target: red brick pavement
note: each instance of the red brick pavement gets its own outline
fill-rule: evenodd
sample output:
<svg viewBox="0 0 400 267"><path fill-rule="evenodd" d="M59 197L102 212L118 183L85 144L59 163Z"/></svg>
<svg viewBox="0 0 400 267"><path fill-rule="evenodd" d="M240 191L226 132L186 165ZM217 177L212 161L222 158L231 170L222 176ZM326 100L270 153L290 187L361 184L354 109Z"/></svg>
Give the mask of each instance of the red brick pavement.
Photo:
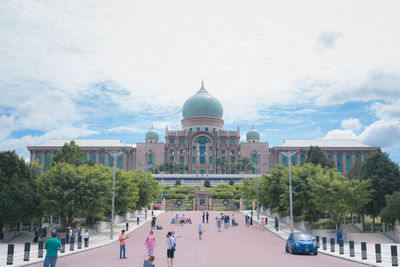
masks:
<svg viewBox="0 0 400 267"><path fill-rule="evenodd" d="M166 256L166 246L165 233L173 230L182 237L177 239L177 250L175 254L174 267L241 267L250 266L254 267L277 266L281 267L286 266L359 266L360 264L321 254L317 256L307 255L292 255L284 252L285 241L267 231L262 232L258 225L254 225L248 228L244 225L244 217L239 213L234 214L239 222L239 226L218 232L215 222L215 216L221 212L211 212L210 223L205 225L206 231L202 240L198 239L197 227L201 220L201 212L179 212L179 216L183 213L187 216L191 217L193 221L192 225L176 226L169 223L177 212L168 212L159 216L157 222L163 225L164 229L155 231L157 245L155 251L155 267L167 267ZM141 267L146 254L144 243L151 225L147 223L128 237L126 244L126 255L128 259L123 260L119 259L119 246L117 242L107 246L59 258L57 267L65 266L84 267L91 266L95 267L126 266ZM30 266L43 266L43 263Z"/></svg>

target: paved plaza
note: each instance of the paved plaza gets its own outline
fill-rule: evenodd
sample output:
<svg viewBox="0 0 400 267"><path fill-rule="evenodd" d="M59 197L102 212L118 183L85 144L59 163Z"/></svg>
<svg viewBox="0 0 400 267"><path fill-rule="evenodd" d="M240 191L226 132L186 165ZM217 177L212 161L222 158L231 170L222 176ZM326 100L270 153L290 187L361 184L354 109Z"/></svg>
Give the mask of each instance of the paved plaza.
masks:
<svg viewBox="0 0 400 267"><path fill-rule="evenodd" d="M259 224L247 228L244 224L244 216L238 212L234 212L236 218L239 222L239 226L218 232L214 218L221 212L211 212L209 224L205 224L206 231L202 240L198 240L197 227L201 220L201 212L178 212L192 218L193 223L182 226L169 224L177 212L166 212L158 216L157 223L163 225L164 229L155 231L157 245L155 251L155 266L160 267L167 266L165 234L173 230L182 237L177 239L177 249L175 253L174 266L179 267L196 267L271 266L309 266L360 266L360 264L321 254L317 256L305 255L292 255L284 252L285 241L269 231L261 231ZM128 259L123 260L119 259L119 243L115 242L106 246L59 258L57 266L128 266L141 267L146 256L146 250L144 245L145 239L150 229L150 222L130 234L126 244L126 251ZM43 262L29 266L43 266ZM233 212L229 212L230 217Z"/></svg>

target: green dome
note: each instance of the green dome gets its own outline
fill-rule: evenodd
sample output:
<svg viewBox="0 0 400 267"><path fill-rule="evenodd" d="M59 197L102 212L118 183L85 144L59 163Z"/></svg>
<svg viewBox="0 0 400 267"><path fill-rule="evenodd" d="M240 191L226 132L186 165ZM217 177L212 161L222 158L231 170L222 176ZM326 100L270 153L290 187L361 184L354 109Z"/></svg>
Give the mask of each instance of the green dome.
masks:
<svg viewBox="0 0 400 267"><path fill-rule="evenodd" d="M221 104L218 99L213 96L204 88L203 82L200 90L194 95L185 101L182 111L183 118L193 117L198 116L209 116L218 118L222 119L223 109Z"/></svg>
<svg viewBox="0 0 400 267"><path fill-rule="evenodd" d="M151 129L146 132L145 135L145 139L158 139L159 137L159 135L153 128L152 126Z"/></svg>
<svg viewBox="0 0 400 267"><path fill-rule="evenodd" d="M253 125L252 129L247 132L246 135L247 138L256 138L260 139L260 134L254 127Z"/></svg>

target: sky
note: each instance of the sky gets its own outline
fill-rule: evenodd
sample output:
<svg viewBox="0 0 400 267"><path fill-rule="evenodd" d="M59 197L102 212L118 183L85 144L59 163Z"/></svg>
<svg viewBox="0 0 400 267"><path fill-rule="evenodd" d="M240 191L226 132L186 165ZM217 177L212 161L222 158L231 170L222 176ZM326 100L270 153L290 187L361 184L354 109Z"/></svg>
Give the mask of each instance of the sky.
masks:
<svg viewBox="0 0 400 267"><path fill-rule="evenodd" d="M400 28L400 1L328 1L205 0L93 1L78 0L60 1L24 1L0 1L0 150L16 150L19 155L30 158L26 146L40 144L51 139L113 138L132 145L144 141L144 133L153 125L160 134L160 141L164 141L165 126L172 130L181 129L182 103L200 89L202 78L208 91L220 100L224 109L225 130L235 130L240 126L242 141L252 125L261 133L261 140L269 142L270 147L281 145L284 139L346 138L357 139L364 144L381 147L394 162L400 163Z"/></svg>

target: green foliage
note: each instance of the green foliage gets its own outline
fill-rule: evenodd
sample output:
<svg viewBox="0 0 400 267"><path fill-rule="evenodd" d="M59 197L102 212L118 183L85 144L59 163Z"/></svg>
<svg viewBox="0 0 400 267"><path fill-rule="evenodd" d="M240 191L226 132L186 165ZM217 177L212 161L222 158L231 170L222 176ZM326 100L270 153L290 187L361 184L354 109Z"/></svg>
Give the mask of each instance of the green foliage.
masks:
<svg viewBox="0 0 400 267"><path fill-rule="evenodd" d="M250 179L246 177L247 178L244 178L240 193L242 194L245 199L251 200L251 201L256 199L257 197L257 184L255 179L251 180Z"/></svg>
<svg viewBox="0 0 400 267"><path fill-rule="evenodd" d="M322 220L324 221L319 221L311 223L311 228L314 229L335 229L335 222L332 220Z"/></svg>
<svg viewBox="0 0 400 267"><path fill-rule="evenodd" d="M400 171L398 165L391 161L388 155L379 150L369 156L366 163L364 164L363 171L362 180L371 180L371 188L375 191L373 191L371 200L363 207L364 214L372 215L372 217L376 217L381 213L382 208L386 206L386 200L385 196L391 194L396 191L400 191Z"/></svg>
<svg viewBox="0 0 400 267"><path fill-rule="evenodd" d="M233 186L234 185L234 181L232 177L229 181L229 185Z"/></svg>
<svg viewBox="0 0 400 267"><path fill-rule="evenodd" d="M363 175L364 175L363 171L364 165L361 161L356 161L356 163L352 165L350 169L346 174L346 176L350 179L355 179L359 180L363 179Z"/></svg>
<svg viewBox="0 0 400 267"><path fill-rule="evenodd" d="M289 178L288 175L288 169L280 165L279 165L273 169L267 174L260 177L259 185L260 187L260 201L262 205L275 209L280 210L281 208L281 196L287 192L287 186Z"/></svg>
<svg viewBox="0 0 400 267"><path fill-rule="evenodd" d="M164 185L166 186L163 186L163 196L167 199L177 199L188 200L193 198L194 196L194 192L196 189L195 187L189 186L184 186L172 187L168 185Z"/></svg>
<svg viewBox="0 0 400 267"><path fill-rule="evenodd" d="M146 173L142 171L138 171L134 170L134 171L125 172L127 173L131 176L133 180L137 185L139 189L139 199L137 203L135 204L134 208L136 209L140 209L145 207L151 203L153 201L159 197L160 191L161 188L159 183L155 180L153 176L149 175L148 174L146 179Z"/></svg>
<svg viewBox="0 0 400 267"><path fill-rule="evenodd" d="M332 168L333 166L332 162L330 162L322 150L317 146L311 146L307 152L307 158L306 162L308 163L312 163L316 165L321 165L322 168L327 167Z"/></svg>
<svg viewBox="0 0 400 267"><path fill-rule="evenodd" d="M211 186L209 179L207 178L204 183L204 187L208 188L212 187Z"/></svg>
<svg viewBox="0 0 400 267"><path fill-rule="evenodd" d="M61 150L57 151L57 152L52 159L52 163L63 162L71 164L75 166L79 166L83 164L84 164L84 150L82 149L77 145L76 144L74 140L73 140L68 144L64 144Z"/></svg>
<svg viewBox="0 0 400 267"><path fill-rule="evenodd" d="M180 186L181 184L181 183L180 179L176 179L175 186Z"/></svg>
<svg viewBox="0 0 400 267"><path fill-rule="evenodd" d="M236 187L231 185L221 184L219 185L217 185L211 188L211 197L213 197L215 199L233 199L237 193Z"/></svg>
<svg viewBox="0 0 400 267"><path fill-rule="evenodd" d="M62 162L55 162L49 170L39 178L39 193L42 198L41 207L47 214L51 214L59 216L63 218L68 218L68 222L71 223L74 216L85 217L94 217L107 210L107 200L111 198L111 171L107 172L104 167L100 166L93 167L85 166L76 167L68 163Z"/></svg>
<svg viewBox="0 0 400 267"><path fill-rule="evenodd" d="M157 173L163 172L171 174L180 173L188 173L189 167L186 163L180 163L174 162L168 161L170 162L165 162L161 164L151 168L148 170L152 173L159 174Z"/></svg>
<svg viewBox="0 0 400 267"><path fill-rule="evenodd" d="M386 198L386 206L382 209L381 214L382 220L389 223L393 223L397 220L400 220L400 192L398 191L396 192L395 192L391 195L387 195Z"/></svg>
<svg viewBox="0 0 400 267"><path fill-rule="evenodd" d="M34 218L35 216L39 217L41 214L38 208L39 200L37 192L37 185L38 165L34 163L30 164L26 164L23 158L19 158L15 151L4 151L0 153L0 226L5 223L11 223L23 220L25 221Z"/></svg>

